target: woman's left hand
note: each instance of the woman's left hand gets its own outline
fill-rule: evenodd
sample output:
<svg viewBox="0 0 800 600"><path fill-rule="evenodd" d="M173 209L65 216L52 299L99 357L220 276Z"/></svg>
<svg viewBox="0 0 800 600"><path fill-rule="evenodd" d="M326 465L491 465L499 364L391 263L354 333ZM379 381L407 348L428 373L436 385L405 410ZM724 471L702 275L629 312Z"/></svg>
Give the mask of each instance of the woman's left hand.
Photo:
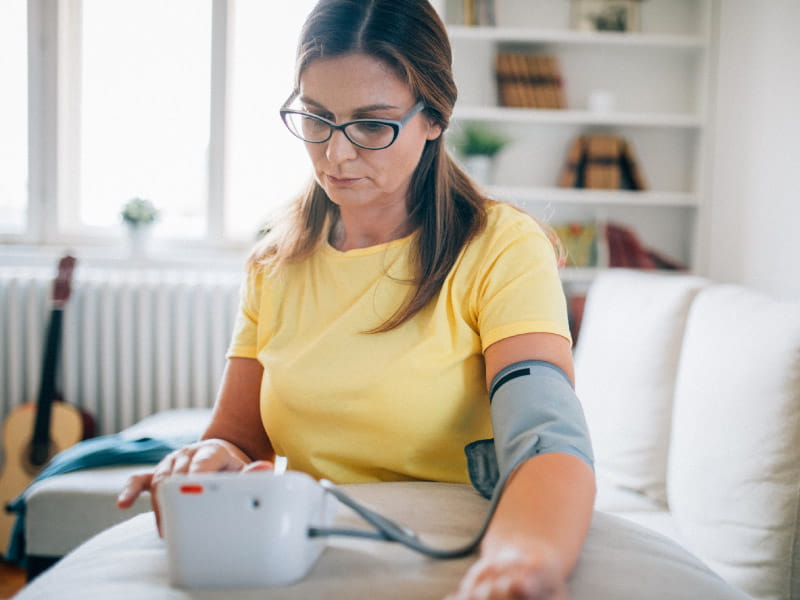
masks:
<svg viewBox="0 0 800 600"><path fill-rule="evenodd" d="M549 547L528 542L524 547L507 547L494 552L484 551L479 559L466 573L457 592L449 596L445 600L568 600L568 590L556 557Z"/></svg>

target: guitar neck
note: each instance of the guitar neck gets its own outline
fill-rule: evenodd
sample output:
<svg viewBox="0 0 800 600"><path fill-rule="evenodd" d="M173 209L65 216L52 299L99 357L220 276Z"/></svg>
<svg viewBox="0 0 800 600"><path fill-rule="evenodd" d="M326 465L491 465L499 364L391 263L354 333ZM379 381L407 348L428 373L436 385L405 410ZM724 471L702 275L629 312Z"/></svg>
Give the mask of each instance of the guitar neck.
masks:
<svg viewBox="0 0 800 600"><path fill-rule="evenodd" d="M43 464L47 458L50 442L50 428L52 403L56 398L56 390L55 383L61 338L63 310L59 305L52 310L48 329L36 413L32 442L32 464L37 465Z"/></svg>

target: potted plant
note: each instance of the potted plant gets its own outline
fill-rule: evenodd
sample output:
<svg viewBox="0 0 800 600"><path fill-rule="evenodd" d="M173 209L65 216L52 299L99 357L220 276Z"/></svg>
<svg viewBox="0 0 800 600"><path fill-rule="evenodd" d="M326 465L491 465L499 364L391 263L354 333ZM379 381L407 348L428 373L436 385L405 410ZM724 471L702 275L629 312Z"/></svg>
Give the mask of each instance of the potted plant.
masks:
<svg viewBox="0 0 800 600"><path fill-rule="evenodd" d="M495 156L506 146L509 141L505 135L482 125L474 124L467 124L462 130L460 136L455 139L455 147L462 160L465 169L478 183L487 184L491 183Z"/></svg>
<svg viewBox="0 0 800 600"><path fill-rule="evenodd" d="M124 204L120 214L122 221L128 227L131 253L135 256L145 255L146 251L146 246L151 227L158 220L159 212L151 201L140 197L133 197Z"/></svg>

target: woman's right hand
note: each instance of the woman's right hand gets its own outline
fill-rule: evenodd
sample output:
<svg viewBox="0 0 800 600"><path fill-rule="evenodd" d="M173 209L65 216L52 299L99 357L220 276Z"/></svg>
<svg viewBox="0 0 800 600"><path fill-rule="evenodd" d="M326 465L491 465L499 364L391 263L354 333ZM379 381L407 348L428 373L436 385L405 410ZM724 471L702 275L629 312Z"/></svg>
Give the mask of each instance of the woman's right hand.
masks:
<svg viewBox="0 0 800 600"><path fill-rule="evenodd" d="M162 534L157 496L158 485L166 478L177 473L190 473L232 471L271 470L274 466L272 462L266 461L251 462L248 456L233 444L221 439L208 439L191 444L167 455L155 468L152 472L137 474L130 477L117 499L117 506L121 509L128 509L144 491L149 491L159 533Z"/></svg>

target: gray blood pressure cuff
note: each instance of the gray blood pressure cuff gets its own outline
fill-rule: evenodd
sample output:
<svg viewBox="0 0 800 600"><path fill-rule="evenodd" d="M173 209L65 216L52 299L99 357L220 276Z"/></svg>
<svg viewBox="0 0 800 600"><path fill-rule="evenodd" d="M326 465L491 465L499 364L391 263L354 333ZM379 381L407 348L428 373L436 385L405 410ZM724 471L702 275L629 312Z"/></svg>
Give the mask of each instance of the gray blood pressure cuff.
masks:
<svg viewBox="0 0 800 600"><path fill-rule="evenodd" d="M499 481L504 481L512 471L528 458L541 454L559 452L571 454L585 461L593 468L593 456L588 429L582 408L569 379L563 371L550 363L539 361L523 361L507 366L495 376L490 387L491 417L495 439L475 441L465 447L470 478L475 489L485 497L491 497Z"/></svg>

